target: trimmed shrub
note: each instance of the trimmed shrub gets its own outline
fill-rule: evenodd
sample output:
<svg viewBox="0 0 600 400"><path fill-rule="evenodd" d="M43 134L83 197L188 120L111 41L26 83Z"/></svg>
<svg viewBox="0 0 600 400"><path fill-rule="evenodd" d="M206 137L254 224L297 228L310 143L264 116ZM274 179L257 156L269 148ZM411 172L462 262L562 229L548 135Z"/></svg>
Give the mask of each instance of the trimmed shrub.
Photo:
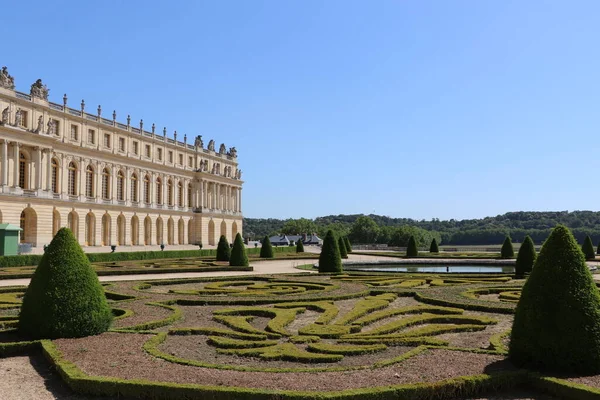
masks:
<svg viewBox="0 0 600 400"><path fill-rule="evenodd" d="M303 240L298 240L296 247L296 253L300 253L304 252Z"/></svg>
<svg viewBox="0 0 600 400"><path fill-rule="evenodd" d="M597 248L596 254L600 255L600 242Z"/></svg>
<svg viewBox="0 0 600 400"><path fill-rule="evenodd" d="M231 249L227 240L225 236L221 234L221 236L218 243L216 257L216 261L229 261L230 259L231 253Z"/></svg>
<svg viewBox="0 0 600 400"><path fill-rule="evenodd" d="M514 251L511 239L509 236L506 236L501 249L501 258L514 258Z"/></svg>
<svg viewBox="0 0 600 400"><path fill-rule="evenodd" d="M62 227L54 236L32 278L23 299L19 323L19 332L29 338L58 338L81 337L99 334L108 330L113 317L111 309L108 305L103 289L89 261L70 230Z"/></svg>
<svg viewBox="0 0 600 400"><path fill-rule="evenodd" d="M230 262L229 266L248 266L249 262L245 247L240 233L237 233L234 242L233 248L231 253Z"/></svg>
<svg viewBox="0 0 600 400"><path fill-rule="evenodd" d="M515 365L533 369L563 373L596 374L600 372L600 295L585 261L585 257L569 229L559 224L552 232L541 250L531 274L523 287L514 318L509 349L509 356Z"/></svg>
<svg viewBox="0 0 600 400"><path fill-rule="evenodd" d="M348 256L346 248L344 241L342 237L341 237L339 238L338 239L338 246L340 253L341 258L346 259L348 258Z"/></svg>
<svg viewBox="0 0 600 400"><path fill-rule="evenodd" d="M515 267L515 275L520 278L523 277L526 273L530 273L536 260L537 256L533 241L528 234L524 240L520 247L517 257Z"/></svg>
<svg viewBox="0 0 600 400"><path fill-rule="evenodd" d="M418 250L417 246L416 241L413 235L411 235L409 239L406 252L406 256L409 257L417 257L418 255Z"/></svg>
<svg viewBox="0 0 600 400"><path fill-rule="evenodd" d="M322 249L319 258L319 273L342 273L342 267L340 251L336 240L333 231L329 230L326 235L324 239Z"/></svg>
<svg viewBox="0 0 600 400"><path fill-rule="evenodd" d="M590 235L586 235L584 242L582 246L582 250L585 256L586 260L593 260L595 259L595 255L594 248Z"/></svg>
<svg viewBox="0 0 600 400"><path fill-rule="evenodd" d="M346 250L348 254L352 253L352 248L348 237L346 236L344 236L344 241L346 248Z"/></svg>
<svg viewBox="0 0 600 400"><path fill-rule="evenodd" d="M439 248L437 243L436 238L433 238L431 243L429 252L432 253L439 253Z"/></svg>
<svg viewBox="0 0 600 400"><path fill-rule="evenodd" d="M273 248L271 244L270 240L268 236L265 236L261 244L260 257L261 258L272 258L274 257L273 252Z"/></svg>

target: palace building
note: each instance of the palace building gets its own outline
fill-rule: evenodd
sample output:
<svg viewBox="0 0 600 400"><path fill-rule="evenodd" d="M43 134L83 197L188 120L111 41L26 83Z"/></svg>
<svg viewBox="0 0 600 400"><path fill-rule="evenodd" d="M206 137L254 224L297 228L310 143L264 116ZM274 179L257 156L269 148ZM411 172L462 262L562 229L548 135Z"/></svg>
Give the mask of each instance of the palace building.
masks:
<svg viewBox="0 0 600 400"><path fill-rule="evenodd" d="M205 149L201 136L196 137L192 145L184 134L183 142L166 136L166 127L158 134L153 123L150 131L144 129L143 120L134 128L128 115L126 123L116 122L116 112L104 119L100 105L95 114L86 112L84 100L78 109L68 107L66 94L61 105L48 101L48 88L39 80L32 84L29 94L16 91L13 78L4 66L0 72L0 222L21 226L21 242L38 249L50 242L58 229L65 226L71 229L82 246L126 246L175 245L192 244L215 245L222 234L230 241L242 230L242 181L235 147L227 148L223 143L216 151L213 139Z"/></svg>

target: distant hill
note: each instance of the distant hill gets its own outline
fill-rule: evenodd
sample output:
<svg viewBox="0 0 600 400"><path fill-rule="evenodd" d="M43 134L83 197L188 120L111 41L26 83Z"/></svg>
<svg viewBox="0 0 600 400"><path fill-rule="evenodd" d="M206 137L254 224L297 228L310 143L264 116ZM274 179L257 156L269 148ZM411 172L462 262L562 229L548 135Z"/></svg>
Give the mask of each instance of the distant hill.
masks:
<svg viewBox="0 0 600 400"><path fill-rule="evenodd" d="M416 220L408 218L395 218L373 214L367 215L381 228L389 227L412 226L440 233L442 240L442 244L467 245L476 245L499 244L508 233L516 243L522 241L525 235L529 234L536 243L541 244L555 225L562 224L570 228L581 243L587 233L591 236L595 245L600 241L600 212L590 211L574 211L542 212L520 211L479 219L451 220ZM262 219L244 218L244 234L256 237L279 233L287 220L273 219ZM323 235L325 229L334 227L339 230L345 230L344 234L350 234L353 223L364 214L355 214L351 215L332 215L315 218L314 222L319 234Z"/></svg>

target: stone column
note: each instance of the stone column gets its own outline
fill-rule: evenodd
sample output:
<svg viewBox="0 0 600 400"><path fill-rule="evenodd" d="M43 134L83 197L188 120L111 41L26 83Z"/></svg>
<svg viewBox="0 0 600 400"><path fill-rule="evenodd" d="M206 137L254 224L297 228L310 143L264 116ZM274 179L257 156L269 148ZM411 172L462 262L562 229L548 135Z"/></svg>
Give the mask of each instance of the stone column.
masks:
<svg viewBox="0 0 600 400"><path fill-rule="evenodd" d="M75 178L78 178L78 186L79 186L77 194L79 195L81 200L85 200L86 196L86 169L88 160L81 158L79 159L78 176ZM84 243L87 238L82 241Z"/></svg>
<svg viewBox="0 0 600 400"><path fill-rule="evenodd" d="M8 144L6 139L2 141L2 153L1 178L1 182L2 186L4 186L8 185L8 148L7 150Z"/></svg>
<svg viewBox="0 0 600 400"><path fill-rule="evenodd" d="M35 148L36 152L36 163L35 170L36 174L35 187L36 190L41 190L42 188L42 171L43 163L42 154L42 150L39 146Z"/></svg>
<svg viewBox="0 0 600 400"><path fill-rule="evenodd" d="M46 190L50 192L52 191L52 150L50 149L45 149L46 157Z"/></svg>
<svg viewBox="0 0 600 400"><path fill-rule="evenodd" d="M130 168L126 166L125 170L124 174L125 174L123 182L124 187L123 190L123 201L125 201L127 205L132 199L130 193Z"/></svg>
<svg viewBox="0 0 600 400"><path fill-rule="evenodd" d="M103 165L96 161L94 174L95 180L95 192L94 194L96 199L102 199L102 174L103 170L102 166ZM97 245L100 245L101 241L96 240ZM103 216L101 215L98 217L100 218Z"/></svg>
<svg viewBox="0 0 600 400"><path fill-rule="evenodd" d="M111 189L110 192L110 196L109 196L112 202L115 203L117 198L117 176L119 168L115 165L112 165L111 172L111 177L110 185ZM116 238L113 244L116 244ZM116 225L116 218L115 220L115 227Z"/></svg>
<svg viewBox="0 0 600 400"><path fill-rule="evenodd" d="M241 186L238 190L238 212L242 213L242 189Z"/></svg>
<svg viewBox="0 0 600 400"><path fill-rule="evenodd" d="M13 142L13 157L14 161L13 166L13 187L18 187L19 185L19 152L20 144L16 142Z"/></svg>

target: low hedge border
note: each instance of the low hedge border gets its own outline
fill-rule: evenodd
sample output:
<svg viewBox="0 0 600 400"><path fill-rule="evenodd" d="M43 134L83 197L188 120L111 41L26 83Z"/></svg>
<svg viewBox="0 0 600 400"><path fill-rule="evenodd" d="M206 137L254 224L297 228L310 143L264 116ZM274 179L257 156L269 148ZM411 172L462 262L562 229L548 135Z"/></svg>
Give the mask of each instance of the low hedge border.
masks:
<svg viewBox="0 0 600 400"><path fill-rule="evenodd" d="M253 307L251 308L219 309L213 312L214 317L231 316L254 316L271 318L265 329L267 331L282 336L291 336L293 335L284 328L296 319L297 314L302 313L307 309L303 308L263 308ZM232 328L244 331L244 330L238 328L230 325ZM255 332L249 332L247 333L257 333ZM256 329L252 328L253 331Z"/></svg>
<svg viewBox="0 0 600 400"><path fill-rule="evenodd" d="M373 353L385 350L387 349L387 346L383 344L377 344L355 345L350 344L346 345L341 345L322 343L314 343L307 346L307 350L310 352L312 351L325 354L337 354L347 356L367 354Z"/></svg>
<svg viewBox="0 0 600 400"><path fill-rule="evenodd" d="M233 339L250 340L254 341L259 340L267 340L267 334L254 334L244 333L232 330L221 328L173 328L168 331L168 335L202 335L219 336L231 338Z"/></svg>
<svg viewBox="0 0 600 400"><path fill-rule="evenodd" d="M76 393L103 396L145 398L160 400L177 400L183 398L190 400L300 400L322 400L326 399L347 400L376 400L386 398L401 398L407 400L433 400L461 396L474 396L509 389L529 382L530 374L526 371L505 372L492 375L477 375L460 377L433 383L424 383L371 388L365 388L333 392L281 391L246 388L166 383L138 380L128 380L113 378L88 376L73 363L64 359L51 341L42 341L41 345L44 356L53 364L67 385Z"/></svg>
<svg viewBox="0 0 600 400"><path fill-rule="evenodd" d="M416 314L425 313L446 315L447 314L463 314L464 310L459 308L421 305L415 306L408 306L395 309L378 311L353 321L353 324L363 326L392 316L408 314Z"/></svg>
<svg viewBox="0 0 600 400"><path fill-rule="evenodd" d="M464 301L460 301L458 298L450 300L432 296L431 293L427 293L420 291L415 293L415 299L421 302L434 305L449 307L458 307L466 310L487 312L505 314L514 314L514 303L502 303L498 302L498 305L490 304L486 304L481 301L481 303L477 303ZM512 304L512 309L501 305L505 305L507 304Z"/></svg>
<svg viewBox="0 0 600 400"><path fill-rule="evenodd" d="M216 249L207 249L203 250L178 250L156 251L130 252L100 253L86 253L87 256L91 263L104 262L145 260L209 257L216 257ZM0 256L0 268L4 268L26 266L34 266L38 265L43 255L41 254L26 254L28 255L5 256ZM295 253L295 247L281 247L273 249L275 253ZM247 254L259 254L261 249L247 248Z"/></svg>
<svg viewBox="0 0 600 400"><path fill-rule="evenodd" d="M27 354L32 350L39 349L40 343L39 339L34 341L28 341L12 342L4 343L0 342L0 358L15 356L23 355Z"/></svg>
<svg viewBox="0 0 600 400"><path fill-rule="evenodd" d="M276 308L293 308L302 307L314 311L322 313L314 322L316 324L322 325L326 324L330 322L338 315L339 311L338 307L331 302L323 301L319 302L312 303L306 302L302 302L282 303L273 305Z"/></svg>
<svg viewBox="0 0 600 400"><path fill-rule="evenodd" d="M390 303L394 301L397 297L394 293L385 293L373 296L369 296L356 302L351 310L340 318L339 320L335 321L335 325L347 325L371 312L379 310L388 307Z"/></svg>
<svg viewBox="0 0 600 400"><path fill-rule="evenodd" d="M134 313L133 311L128 309L112 308L113 318L113 320L117 320L126 318L131 316L135 314Z"/></svg>
<svg viewBox="0 0 600 400"><path fill-rule="evenodd" d="M238 356L255 357L268 361L273 361L277 360L307 363L333 363L341 360L345 357L340 354L325 354L313 353L299 349L298 347L291 343L281 343L273 346L265 347L241 349L217 349L217 352L223 354L233 354Z"/></svg>
<svg viewBox="0 0 600 400"><path fill-rule="evenodd" d="M145 304L160 307L172 310L173 312L169 317L159 320L151 321L137 325L124 327L120 329L116 329L113 331L123 331L127 330L132 331L137 331L150 330L169 325L174 322L182 318L183 314L182 310L178 307L161 303L154 302L150 302Z"/></svg>
<svg viewBox="0 0 600 400"><path fill-rule="evenodd" d="M229 338L225 337L215 336L208 336L208 343L213 346L223 349L245 349L252 348L273 346L278 344L278 340L242 340Z"/></svg>
<svg viewBox="0 0 600 400"><path fill-rule="evenodd" d="M507 354L508 350L504 344L503 339L510 336L511 330L507 330L507 331L495 334L490 337L490 342L489 349L494 350L498 352L503 354Z"/></svg>

